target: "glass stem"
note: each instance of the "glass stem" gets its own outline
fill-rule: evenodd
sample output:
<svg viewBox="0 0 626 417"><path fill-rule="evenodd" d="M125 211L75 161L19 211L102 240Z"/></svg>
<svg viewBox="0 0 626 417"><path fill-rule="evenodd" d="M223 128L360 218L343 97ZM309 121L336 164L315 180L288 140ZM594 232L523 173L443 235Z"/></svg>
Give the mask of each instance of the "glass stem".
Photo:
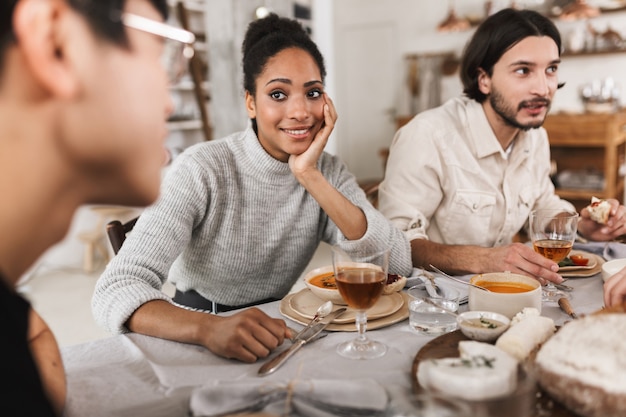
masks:
<svg viewBox="0 0 626 417"><path fill-rule="evenodd" d="M356 327L358 332L358 336L357 340L360 342L366 342L367 340L365 333L366 333L367 323L367 316L365 310L358 310L356 313Z"/></svg>

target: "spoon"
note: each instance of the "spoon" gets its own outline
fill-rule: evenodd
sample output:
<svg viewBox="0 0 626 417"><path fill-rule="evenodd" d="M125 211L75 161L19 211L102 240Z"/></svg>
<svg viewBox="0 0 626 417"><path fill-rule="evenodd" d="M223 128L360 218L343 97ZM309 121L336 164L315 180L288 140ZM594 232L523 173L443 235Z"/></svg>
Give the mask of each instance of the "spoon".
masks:
<svg viewBox="0 0 626 417"><path fill-rule="evenodd" d="M292 342L298 338L298 336L308 329L313 325L320 319L328 315L332 311L333 305L332 301L327 301L319 306L312 320L301 330L297 334L293 330L291 334L296 334L290 339Z"/></svg>
<svg viewBox="0 0 626 417"><path fill-rule="evenodd" d="M490 292L490 290L484 287L453 277L442 271L431 264L429 266L434 270L439 273L443 275L445 277L452 280L466 285L471 286L484 291Z"/></svg>

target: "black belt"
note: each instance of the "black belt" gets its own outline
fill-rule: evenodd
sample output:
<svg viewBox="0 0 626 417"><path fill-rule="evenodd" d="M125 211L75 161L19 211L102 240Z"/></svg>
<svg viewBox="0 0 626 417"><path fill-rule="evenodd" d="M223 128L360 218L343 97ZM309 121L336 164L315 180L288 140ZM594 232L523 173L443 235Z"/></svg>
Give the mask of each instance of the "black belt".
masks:
<svg viewBox="0 0 626 417"><path fill-rule="evenodd" d="M194 290L190 290L183 292L176 290L173 300L177 303L191 308L204 310L215 313L219 313L238 309L250 307L274 301L278 301L280 299L274 298L269 298L242 305L232 306L216 303L205 298Z"/></svg>

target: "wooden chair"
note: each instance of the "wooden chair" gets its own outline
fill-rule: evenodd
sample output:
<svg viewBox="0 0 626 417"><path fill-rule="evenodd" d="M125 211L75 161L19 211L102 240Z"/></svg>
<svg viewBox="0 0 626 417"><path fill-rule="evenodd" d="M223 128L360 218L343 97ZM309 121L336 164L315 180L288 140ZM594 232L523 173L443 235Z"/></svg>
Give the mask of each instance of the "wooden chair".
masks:
<svg viewBox="0 0 626 417"><path fill-rule="evenodd" d="M361 188L363 189L365 193L367 198L374 207L378 209L378 192L380 181L376 180L377 181L373 181L360 184Z"/></svg>
<svg viewBox="0 0 626 417"><path fill-rule="evenodd" d="M139 217L136 217L123 224L118 220L114 220L109 222L106 227L108 237L110 242L113 249L114 254L117 254L122 246L126 238L127 233L129 233L133 228Z"/></svg>

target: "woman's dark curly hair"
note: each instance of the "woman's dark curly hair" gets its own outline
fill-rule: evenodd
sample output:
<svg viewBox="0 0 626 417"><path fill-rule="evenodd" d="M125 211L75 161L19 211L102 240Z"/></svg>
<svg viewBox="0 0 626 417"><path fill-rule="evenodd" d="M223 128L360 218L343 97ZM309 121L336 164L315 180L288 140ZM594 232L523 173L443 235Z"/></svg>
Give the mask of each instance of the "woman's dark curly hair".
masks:
<svg viewBox="0 0 626 417"><path fill-rule="evenodd" d="M315 44L299 22L272 13L266 17L252 22L248 26L242 46L243 60L243 87L254 97L256 93L255 80L261 74L268 60L283 50L292 47L299 48L309 53L318 65L323 82L326 75L323 57Z"/></svg>
<svg viewBox="0 0 626 417"><path fill-rule="evenodd" d="M560 54L561 50L561 38L558 30L551 20L537 12L529 10L517 10L510 8L499 11L486 19L478 28L472 38L466 46L461 59L461 67L460 74L464 89L463 92L469 97L481 103L487 98L480 90L478 84L478 79L481 69L491 76L495 65L506 51L522 40L530 36L547 36L553 39L557 46Z"/></svg>

